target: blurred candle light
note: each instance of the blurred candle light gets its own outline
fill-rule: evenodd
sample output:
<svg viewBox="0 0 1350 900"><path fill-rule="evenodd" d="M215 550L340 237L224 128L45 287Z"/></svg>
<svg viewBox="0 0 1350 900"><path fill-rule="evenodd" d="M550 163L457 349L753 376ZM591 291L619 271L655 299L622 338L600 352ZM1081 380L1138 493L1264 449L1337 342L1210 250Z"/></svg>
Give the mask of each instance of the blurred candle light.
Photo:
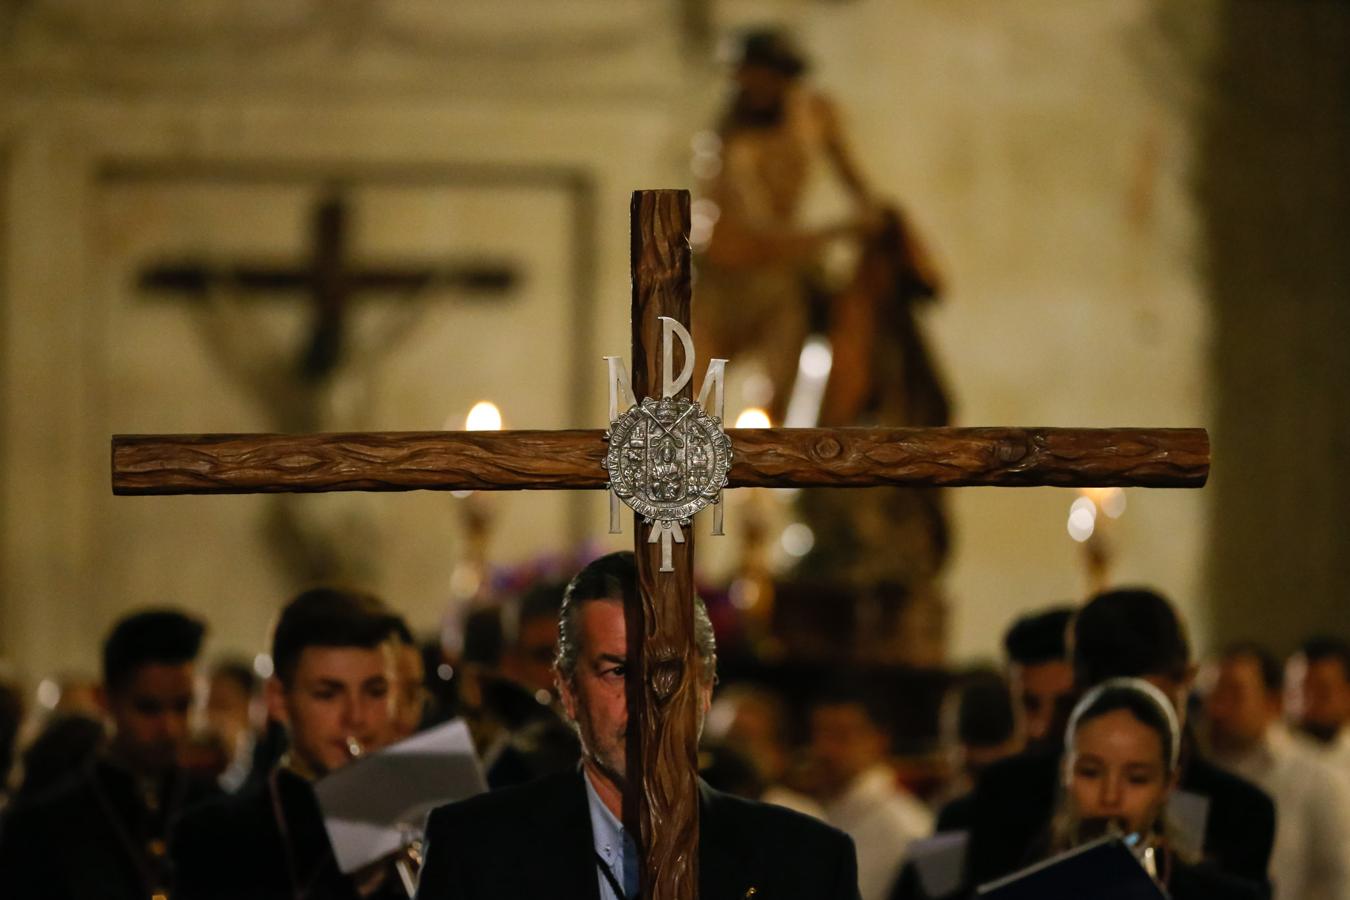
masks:
<svg viewBox="0 0 1350 900"><path fill-rule="evenodd" d="M1087 541L1092 535L1095 529L1095 514L1086 507L1077 507L1072 509L1068 518L1067 529L1070 536L1074 541L1081 543Z"/></svg>
<svg viewBox="0 0 1350 900"><path fill-rule="evenodd" d="M744 410L737 417L734 427L738 429L767 428L772 426L767 412L760 408L751 407Z"/></svg>
<svg viewBox="0 0 1350 900"><path fill-rule="evenodd" d="M502 429L502 416L498 407L491 402L485 400L477 403L472 407L465 420L465 429L469 431L494 431Z"/></svg>
<svg viewBox="0 0 1350 900"><path fill-rule="evenodd" d="M780 537L780 545L785 553L794 558L800 558L806 555L813 548L815 539L814 534L810 527L803 523L798 522L790 524L785 528Z"/></svg>

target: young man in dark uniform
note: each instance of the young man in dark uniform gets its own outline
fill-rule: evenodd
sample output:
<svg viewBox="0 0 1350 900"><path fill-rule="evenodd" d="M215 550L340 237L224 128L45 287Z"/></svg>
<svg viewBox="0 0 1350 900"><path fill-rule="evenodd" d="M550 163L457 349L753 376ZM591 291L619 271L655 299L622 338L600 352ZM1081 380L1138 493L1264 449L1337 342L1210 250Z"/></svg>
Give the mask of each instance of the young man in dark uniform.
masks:
<svg viewBox="0 0 1350 900"><path fill-rule="evenodd" d="M233 796L200 807L184 817L174 831L171 852L178 876L178 900L355 900L360 897L407 897L391 864L346 876L339 871L311 782L390 742L395 737L396 617L376 598L354 591L320 588L300 593L281 613L271 644L274 672L265 689L270 713L287 727L291 749L278 765Z"/></svg>
<svg viewBox="0 0 1350 900"><path fill-rule="evenodd" d="M77 775L7 812L0 824L0 894L13 900L40 898L55 900L148 900L170 897L174 881L166 851L170 824L179 812L217 792L214 784L192 780L176 764L187 735L194 688L195 662L205 629L201 623L177 611L159 610L134 614L117 623L104 644L102 698L113 729L108 745Z"/></svg>
<svg viewBox="0 0 1350 900"><path fill-rule="evenodd" d="M637 595L636 568L632 553L616 553L592 562L569 584L560 614L558 684L564 708L579 732L583 752L581 769L546 776L525 785L507 788L436 809L428 820L426 860L417 895L422 900L518 900L522 898L566 898L570 900L626 900L637 892L637 848L622 825L622 793L626 788L626 632L623 604ZM782 808L731 797L699 783L699 892L704 900L755 897L858 900L854 845L846 835L818 821ZM695 625L706 711L715 672L715 642L705 609L695 601Z"/></svg>

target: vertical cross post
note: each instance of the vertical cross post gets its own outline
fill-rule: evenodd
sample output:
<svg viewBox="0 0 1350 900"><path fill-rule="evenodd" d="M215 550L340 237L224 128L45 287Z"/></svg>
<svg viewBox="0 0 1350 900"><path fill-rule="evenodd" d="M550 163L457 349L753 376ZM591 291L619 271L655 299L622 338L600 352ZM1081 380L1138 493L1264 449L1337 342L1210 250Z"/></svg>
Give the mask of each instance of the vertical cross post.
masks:
<svg viewBox="0 0 1350 900"><path fill-rule="evenodd" d="M684 542L673 544L673 572L661 572L661 544L649 542L649 529L637 520L634 524L640 599L625 606L628 649L628 711L626 828L639 838L641 892L645 900L696 900L698 876L698 834L697 733L701 692L693 620L693 528L684 528ZM687 191L636 191L630 206L632 287L633 396L659 396L662 389L661 317L669 317L689 327L691 306L690 197ZM692 380L679 396L691 397Z"/></svg>

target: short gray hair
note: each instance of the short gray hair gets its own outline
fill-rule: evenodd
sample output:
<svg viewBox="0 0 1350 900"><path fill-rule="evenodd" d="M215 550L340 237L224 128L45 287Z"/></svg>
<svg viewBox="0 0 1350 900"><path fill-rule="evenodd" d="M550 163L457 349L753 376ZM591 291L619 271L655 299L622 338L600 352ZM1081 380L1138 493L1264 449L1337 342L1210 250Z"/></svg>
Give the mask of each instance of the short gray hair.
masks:
<svg viewBox="0 0 1350 900"><path fill-rule="evenodd" d="M582 569L566 587L559 615L559 641L555 665L562 678L569 682L573 679L582 649L580 610L587 602L606 601L625 603L639 601L636 561L632 552L625 551L608 554L595 560ZM710 685L716 673L716 643L714 631L703 600L695 593L693 610L695 646L702 665L702 678Z"/></svg>

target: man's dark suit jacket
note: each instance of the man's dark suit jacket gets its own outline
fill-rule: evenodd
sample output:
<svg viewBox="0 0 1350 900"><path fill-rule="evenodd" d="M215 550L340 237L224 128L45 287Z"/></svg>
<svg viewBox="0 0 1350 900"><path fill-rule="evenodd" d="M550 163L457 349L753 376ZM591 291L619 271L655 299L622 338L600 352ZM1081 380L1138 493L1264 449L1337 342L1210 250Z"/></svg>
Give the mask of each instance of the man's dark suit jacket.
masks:
<svg viewBox="0 0 1350 900"><path fill-rule="evenodd" d="M177 770L166 775L161 786L162 806L148 810L132 773L101 759L44 792L5 811L0 821L0 898L20 900L147 900L152 890L168 887L172 877L161 852L173 817L190 806L219 793L215 785Z"/></svg>
<svg viewBox="0 0 1350 900"><path fill-rule="evenodd" d="M351 880L339 872L313 789L303 778L285 769L278 769L273 777L260 778L246 785L238 794L203 805L183 816L174 831L169 851L178 878L173 900L294 900L297 896L314 900L359 900ZM285 835L273 804L272 784L282 811ZM380 893L398 896L392 884Z"/></svg>
<svg viewBox="0 0 1350 900"><path fill-rule="evenodd" d="M968 863L973 885L993 880L1033 862L1033 846L1047 834L1056 801L1060 772L1060 757L1052 754L1024 754L997 762L982 774L974 793L970 816L971 832ZM1269 796L1248 782L1192 755L1183 768L1179 789L1208 798L1210 802L1203 847L1204 858L1225 873L1262 885L1267 884L1267 871L1274 838L1275 808Z"/></svg>
<svg viewBox="0 0 1350 900"><path fill-rule="evenodd" d="M428 819L426 859L417 895L418 900L516 900L520 898L566 898L570 900L599 900L599 884L588 802L582 773L575 771L547 776L525 785L495 791L437 809ZM700 781L699 900L742 900L749 895L759 900L857 900L856 854L850 838L825 824L785 809L738 798L714 790Z"/></svg>

